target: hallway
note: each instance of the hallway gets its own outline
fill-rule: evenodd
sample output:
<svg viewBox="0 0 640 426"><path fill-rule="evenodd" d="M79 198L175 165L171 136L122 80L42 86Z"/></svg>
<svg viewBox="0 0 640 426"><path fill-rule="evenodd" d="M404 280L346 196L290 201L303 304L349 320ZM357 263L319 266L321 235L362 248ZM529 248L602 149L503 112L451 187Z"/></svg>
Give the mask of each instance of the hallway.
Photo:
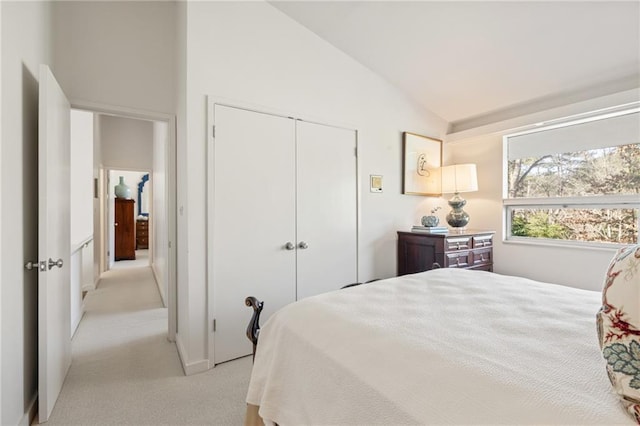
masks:
<svg viewBox="0 0 640 426"><path fill-rule="evenodd" d="M103 274L96 290L88 293L85 299L85 314L72 341L72 364L58 400L48 423L52 425L89 424L136 424L243 424L246 392L251 368L251 357L221 365L205 373L186 377L183 372L175 344L167 341L167 309L163 307L152 272L142 255L139 260L131 261L129 265L117 261L115 268Z"/></svg>

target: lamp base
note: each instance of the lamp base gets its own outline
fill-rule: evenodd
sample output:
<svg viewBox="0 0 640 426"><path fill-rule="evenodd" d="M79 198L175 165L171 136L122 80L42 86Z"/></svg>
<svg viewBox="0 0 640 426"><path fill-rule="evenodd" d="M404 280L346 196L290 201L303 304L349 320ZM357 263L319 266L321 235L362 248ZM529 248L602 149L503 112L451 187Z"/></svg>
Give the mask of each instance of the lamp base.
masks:
<svg viewBox="0 0 640 426"><path fill-rule="evenodd" d="M447 223L453 228L464 228L468 223L470 218L468 214L462 209L466 204L466 200L465 200L459 196L459 193L455 193L454 195L448 202L452 209L446 216Z"/></svg>

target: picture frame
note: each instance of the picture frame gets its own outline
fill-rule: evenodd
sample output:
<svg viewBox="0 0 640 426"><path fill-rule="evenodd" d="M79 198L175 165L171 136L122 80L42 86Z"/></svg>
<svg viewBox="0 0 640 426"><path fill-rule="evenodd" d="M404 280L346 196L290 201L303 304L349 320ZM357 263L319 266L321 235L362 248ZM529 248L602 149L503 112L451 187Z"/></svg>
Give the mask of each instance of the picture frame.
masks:
<svg viewBox="0 0 640 426"><path fill-rule="evenodd" d="M408 132L403 132L403 194L431 196L441 196L442 140L432 138Z"/></svg>

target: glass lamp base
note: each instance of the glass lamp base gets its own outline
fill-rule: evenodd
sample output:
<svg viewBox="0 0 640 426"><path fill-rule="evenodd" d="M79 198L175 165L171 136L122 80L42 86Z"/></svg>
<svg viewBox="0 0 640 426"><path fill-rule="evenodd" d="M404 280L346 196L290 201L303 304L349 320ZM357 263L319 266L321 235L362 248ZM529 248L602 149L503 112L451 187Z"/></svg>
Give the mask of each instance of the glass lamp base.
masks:
<svg viewBox="0 0 640 426"><path fill-rule="evenodd" d="M466 204L466 200L461 198L457 192L448 202L452 209L446 216L447 223L453 228L464 229L468 223L470 218L468 214L462 209Z"/></svg>

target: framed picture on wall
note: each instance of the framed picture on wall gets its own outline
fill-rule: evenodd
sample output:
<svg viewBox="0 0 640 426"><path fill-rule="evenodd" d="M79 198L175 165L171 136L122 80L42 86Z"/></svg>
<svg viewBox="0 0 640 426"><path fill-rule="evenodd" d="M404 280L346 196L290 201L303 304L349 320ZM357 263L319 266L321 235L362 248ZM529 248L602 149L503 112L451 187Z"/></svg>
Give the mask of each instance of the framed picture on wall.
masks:
<svg viewBox="0 0 640 426"><path fill-rule="evenodd" d="M407 132L403 132L403 194L408 194L432 196L441 196L441 180L440 169L442 165L442 141L428 137Z"/></svg>

